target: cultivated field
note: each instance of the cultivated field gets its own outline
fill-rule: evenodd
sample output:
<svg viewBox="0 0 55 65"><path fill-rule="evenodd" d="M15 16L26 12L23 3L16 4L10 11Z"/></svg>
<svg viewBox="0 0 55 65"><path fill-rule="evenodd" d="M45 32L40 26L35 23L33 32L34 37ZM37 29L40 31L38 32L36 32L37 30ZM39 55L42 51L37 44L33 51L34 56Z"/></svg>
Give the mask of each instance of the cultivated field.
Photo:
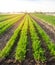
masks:
<svg viewBox="0 0 55 65"><path fill-rule="evenodd" d="M25 13L23 14L6 14L4 15L0 14L0 65L55 65L55 16L43 14L35 13Z"/></svg>

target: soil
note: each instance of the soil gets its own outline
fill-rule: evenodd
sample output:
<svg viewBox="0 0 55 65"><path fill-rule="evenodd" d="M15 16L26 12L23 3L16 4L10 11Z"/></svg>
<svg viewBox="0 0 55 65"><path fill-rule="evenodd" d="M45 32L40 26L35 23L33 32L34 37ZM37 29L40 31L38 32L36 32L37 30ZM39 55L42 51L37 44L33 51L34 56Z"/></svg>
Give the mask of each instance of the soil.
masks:
<svg viewBox="0 0 55 65"><path fill-rule="evenodd" d="M49 36L54 43L55 43L55 28L52 28L54 27L42 21L36 17L31 15L31 17L43 28L41 29L45 29L44 30Z"/></svg>
<svg viewBox="0 0 55 65"><path fill-rule="evenodd" d="M5 47L6 43L7 43L13 34L16 28L18 27L21 22L21 21L24 17L23 15L23 17L10 27L4 34L0 35L0 50L1 50Z"/></svg>

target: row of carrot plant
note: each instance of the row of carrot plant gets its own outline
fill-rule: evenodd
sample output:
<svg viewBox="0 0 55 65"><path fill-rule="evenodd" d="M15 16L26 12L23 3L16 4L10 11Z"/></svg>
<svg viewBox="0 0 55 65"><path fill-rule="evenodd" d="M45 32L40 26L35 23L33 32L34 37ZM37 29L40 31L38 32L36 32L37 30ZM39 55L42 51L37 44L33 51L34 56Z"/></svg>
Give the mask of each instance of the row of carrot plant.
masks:
<svg viewBox="0 0 55 65"><path fill-rule="evenodd" d="M13 46L18 35L21 30L22 26L24 23L25 17L22 22L19 26L14 32L10 39L7 43L5 47L0 51L0 58L3 59L7 57L12 49Z"/></svg>
<svg viewBox="0 0 55 65"><path fill-rule="evenodd" d="M46 61L45 52L41 45L41 40L39 38L38 33L39 33L42 38L45 42L47 46L47 47L49 50L51 55L55 56L55 45L51 40L50 38L46 33L34 20L28 15L26 15L26 18L25 16L22 22L19 26L14 32L14 33L11 37L9 41L8 41L6 45L2 50L1 52L0 50L0 58L3 59L8 56L9 56L10 52L12 49L13 45L14 45L18 35L20 33L20 37L18 42L17 40L17 46L15 50L15 54L14 55L16 60L21 61L25 60L27 49L28 41L27 37L28 39L27 35L28 31L28 24L29 26L29 30L31 38L32 43L32 47L33 55L34 59L38 61L45 62ZM35 31L37 30L38 32ZM29 25L28 23L29 21ZM23 24L23 28L22 26ZM20 32L20 31L21 31L22 32Z"/></svg>
<svg viewBox="0 0 55 65"><path fill-rule="evenodd" d="M14 19L19 18L23 15L16 15L16 16L8 20L6 20L2 22L0 22L0 29L4 27L6 25L12 22L12 20L16 20Z"/></svg>
<svg viewBox="0 0 55 65"><path fill-rule="evenodd" d="M43 14L37 14L39 13L35 14L37 13L33 14L34 15L38 18L42 20L42 21L53 25L54 27L55 25L55 16Z"/></svg>
<svg viewBox="0 0 55 65"><path fill-rule="evenodd" d="M2 15L4 16L0 15L0 23L4 21L14 17L15 16L17 15L12 14L10 15Z"/></svg>
<svg viewBox="0 0 55 65"><path fill-rule="evenodd" d="M21 33L19 41L17 45L15 56L15 59L19 61L23 61L25 59L26 55L27 49L26 49L28 41L27 40L27 35L28 23L28 19L27 16L23 27Z"/></svg>
<svg viewBox="0 0 55 65"><path fill-rule="evenodd" d="M17 16L11 19L5 21L1 23L0 24L0 36L2 34L9 28L22 17L22 15L18 16Z"/></svg>
<svg viewBox="0 0 55 65"><path fill-rule="evenodd" d="M29 22L30 32L32 43L33 53L34 59L39 61L44 62L46 59L44 55L44 51L41 46L41 41L40 41L36 31L32 21L31 18L29 18Z"/></svg>
<svg viewBox="0 0 55 65"><path fill-rule="evenodd" d="M45 42L49 50L51 55L55 56L55 45L51 40L50 38L42 28L32 19L34 24L36 27L36 28L41 36L42 38Z"/></svg>

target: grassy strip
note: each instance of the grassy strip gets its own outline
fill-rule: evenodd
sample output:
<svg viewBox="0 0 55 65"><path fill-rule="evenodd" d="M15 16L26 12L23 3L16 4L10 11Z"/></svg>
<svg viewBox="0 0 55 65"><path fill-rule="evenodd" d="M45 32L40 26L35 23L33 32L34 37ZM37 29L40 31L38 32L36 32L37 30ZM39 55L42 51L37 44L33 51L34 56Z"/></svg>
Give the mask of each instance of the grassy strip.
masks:
<svg viewBox="0 0 55 65"><path fill-rule="evenodd" d="M26 53L27 49L26 51L27 41L27 35L28 23L28 19L26 15L26 19L24 25L22 29L21 34L19 41L17 45L15 56L15 59L19 61L23 61L25 58Z"/></svg>
<svg viewBox="0 0 55 65"><path fill-rule="evenodd" d="M16 39L18 35L20 30L21 30L21 28L24 23L25 18L20 25L14 32L14 33L10 39L7 43L5 47L4 47L0 53L0 58L2 58L2 59L8 56L11 50L12 50L12 46L13 46Z"/></svg>
<svg viewBox="0 0 55 65"><path fill-rule="evenodd" d="M41 47L41 43L37 34L34 27L33 23L29 17L29 21L30 33L32 41L33 54L35 60L39 61L44 62L46 59L44 55L44 51Z"/></svg>
<svg viewBox="0 0 55 65"><path fill-rule="evenodd" d="M39 33L47 45L48 49L49 49L51 54L54 56L55 56L55 45L50 39L50 38L42 28L32 19L34 24L36 27Z"/></svg>
<svg viewBox="0 0 55 65"><path fill-rule="evenodd" d="M9 20L9 24L8 22L1 30L0 28L0 36L2 34L9 28L16 22L21 18L18 16L16 17L10 21ZM18 17L19 17L19 18L18 19Z"/></svg>

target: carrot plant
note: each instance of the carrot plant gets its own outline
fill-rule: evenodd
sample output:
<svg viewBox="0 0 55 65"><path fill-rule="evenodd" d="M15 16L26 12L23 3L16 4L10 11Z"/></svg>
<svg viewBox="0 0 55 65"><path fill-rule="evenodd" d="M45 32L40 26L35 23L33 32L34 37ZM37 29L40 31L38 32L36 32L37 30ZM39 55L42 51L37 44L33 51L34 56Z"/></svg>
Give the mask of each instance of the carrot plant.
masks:
<svg viewBox="0 0 55 65"><path fill-rule="evenodd" d="M0 18L0 22L4 22L3 21L8 19L14 16L15 15L6 15L2 16L1 14Z"/></svg>
<svg viewBox="0 0 55 65"><path fill-rule="evenodd" d="M46 59L44 55L44 51L41 46L41 41L40 41L36 31L34 27L33 22L32 23L31 18L29 18L29 22L30 32L32 43L33 53L34 59L39 61L44 62Z"/></svg>
<svg viewBox="0 0 55 65"><path fill-rule="evenodd" d="M27 42L28 42L27 39L27 35L28 23L28 19L26 15L26 19L24 25L20 34L21 34L20 37L20 38L17 45L16 49L15 53L16 51L15 55L15 59L19 61L23 61L25 59L26 55L27 48L26 50Z"/></svg>
<svg viewBox="0 0 55 65"><path fill-rule="evenodd" d="M51 55L55 56L55 45L51 40L50 38L42 28L32 19L34 24L36 27L36 28L41 36L45 42L51 54Z"/></svg>
<svg viewBox="0 0 55 65"><path fill-rule="evenodd" d="M48 15L44 14L34 14L36 17L40 19L44 22L46 22L52 24L54 27L55 25L55 16Z"/></svg>
<svg viewBox="0 0 55 65"><path fill-rule="evenodd" d="M0 24L1 25L0 28L0 36L2 34L9 28L22 17L17 16L17 17L7 20L9 21L5 21L5 22Z"/></svg>
<svg viewBox="0 0 55 65"><path fill-rule="evenodd" d="M0 22L0 29L1 29L5 26L10 23L16 19L18 19L22 17L24 15L17 15L12 18L7 20L6 20L2 22Z"/></svg>
<svg viewBox="0 0 55 65"><path fill-rule="evenodd" d="M20 30L21 30L21 28L24 23L25 18L16 30L15 30L13 35L12 35L10 39L7 43L5 47L4 47L0 53L0 58L3 59L9 55L10 51L11 51L16 39L18 35Z"/></svg>

